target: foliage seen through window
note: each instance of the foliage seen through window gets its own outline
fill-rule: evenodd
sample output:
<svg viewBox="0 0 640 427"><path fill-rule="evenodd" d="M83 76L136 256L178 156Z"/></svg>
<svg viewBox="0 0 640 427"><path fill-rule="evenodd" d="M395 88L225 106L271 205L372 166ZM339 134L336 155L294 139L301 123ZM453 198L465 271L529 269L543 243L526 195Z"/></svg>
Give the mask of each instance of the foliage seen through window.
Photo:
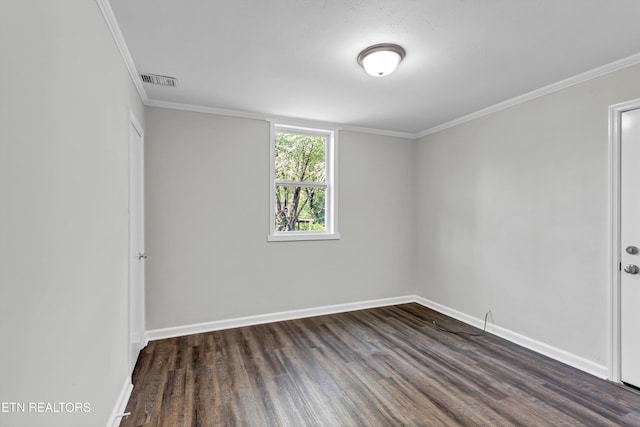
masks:
<svg viewBox="0 0 640 427"><path fill-rule="evenodd" d="M275 137L275 230L280 232L287 231L325 231L326 191L326 152L327 138L323 136L286 133L276 132Z"/></svg>

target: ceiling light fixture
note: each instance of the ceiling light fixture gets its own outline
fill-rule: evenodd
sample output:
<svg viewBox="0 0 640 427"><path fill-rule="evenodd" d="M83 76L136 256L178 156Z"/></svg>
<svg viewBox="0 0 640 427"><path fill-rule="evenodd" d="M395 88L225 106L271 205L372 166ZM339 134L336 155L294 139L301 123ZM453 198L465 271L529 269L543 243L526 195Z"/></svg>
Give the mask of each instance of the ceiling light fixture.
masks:
<svg viewBox="0 0 640 427"><path fill-rule="evenodd" d="M405 56L405 51L400 45L385 43L369 46L361 52L357 57L357 61L364 69L368 74L377 77L385 76L392 73Z"/></svg>

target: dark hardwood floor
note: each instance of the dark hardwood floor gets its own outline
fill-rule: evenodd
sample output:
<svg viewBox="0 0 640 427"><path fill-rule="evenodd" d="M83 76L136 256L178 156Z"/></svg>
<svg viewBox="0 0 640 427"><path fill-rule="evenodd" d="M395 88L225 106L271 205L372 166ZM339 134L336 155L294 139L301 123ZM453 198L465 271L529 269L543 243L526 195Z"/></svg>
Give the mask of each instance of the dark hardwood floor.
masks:
<svg viewBox="0 0 640 427"><path fill-rule="evenodd" d="M131 415L120 426L447 426L451 425L472 426L640 426L640 393L594 377L489 334L478 336L458 335L444 332L432 323L452 330L476 333L480 331L417 304L395 306L233 329L150 342L140 355L132 378L135 386L127 408Z"/></svg>

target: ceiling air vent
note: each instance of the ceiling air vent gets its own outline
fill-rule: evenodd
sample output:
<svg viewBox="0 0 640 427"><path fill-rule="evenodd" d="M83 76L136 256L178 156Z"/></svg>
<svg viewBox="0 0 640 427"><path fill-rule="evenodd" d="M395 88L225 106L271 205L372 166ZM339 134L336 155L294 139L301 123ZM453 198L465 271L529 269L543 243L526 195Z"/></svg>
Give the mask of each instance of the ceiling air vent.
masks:
<svg viewBox="0 0 640 427"><path fill-rule="evenodd" d="M173 77L144 73L140 74L140 75L143 82L146 83L164 86L175 87L177 86L177 79Z"/></svg>

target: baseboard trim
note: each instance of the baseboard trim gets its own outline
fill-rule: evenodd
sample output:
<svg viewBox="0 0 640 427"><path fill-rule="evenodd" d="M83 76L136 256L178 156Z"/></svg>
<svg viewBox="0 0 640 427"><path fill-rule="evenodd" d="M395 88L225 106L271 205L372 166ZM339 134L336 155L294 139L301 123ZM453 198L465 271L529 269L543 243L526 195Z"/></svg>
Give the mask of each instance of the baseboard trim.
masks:
<svg viewBox="0 0 640 427"><path fill-rule="evenodd" d="M193 334L267 323L297 319L329 314L415 302L473 326L482 329L484 325L484 320L466 314L446 306L416 295L405 296L341 304L266 314L166 328L146 331L146 342L150 341ZM487 324L487 331L514 343L603 379L608 379L609 370L607 366L602 365L561 349L493 324Z"/></svg>
<svg viewBox="0 0 640 427"><path fill-rule="evenodd" d="M601 365L582 357L507 329L496 325L488 324L486 331L531 350L603 379L608 379L608 374L609 370L607 366ZM425 298L415 296L415 302L473 326L482 329L484 326L484 320L471 316Z"/></svg>
<svg viewBox="0 0 640 427"><path fill-rule="evenodd" d="M133 385L131 379L131 377L127 377L124 383L106 426L109 427L118 427L120 423L128 402L133 389Z"/></svg>
<svg viewBox="0 0 640 427"><path fill-rule="evenodd" d="M336 313L408 303L417 301L414 295L404 296L333 305L304 309L288 311L223 320L173 327L150 330L146 331L146 341L150 341L219 330L283 321Z"/></svg>

